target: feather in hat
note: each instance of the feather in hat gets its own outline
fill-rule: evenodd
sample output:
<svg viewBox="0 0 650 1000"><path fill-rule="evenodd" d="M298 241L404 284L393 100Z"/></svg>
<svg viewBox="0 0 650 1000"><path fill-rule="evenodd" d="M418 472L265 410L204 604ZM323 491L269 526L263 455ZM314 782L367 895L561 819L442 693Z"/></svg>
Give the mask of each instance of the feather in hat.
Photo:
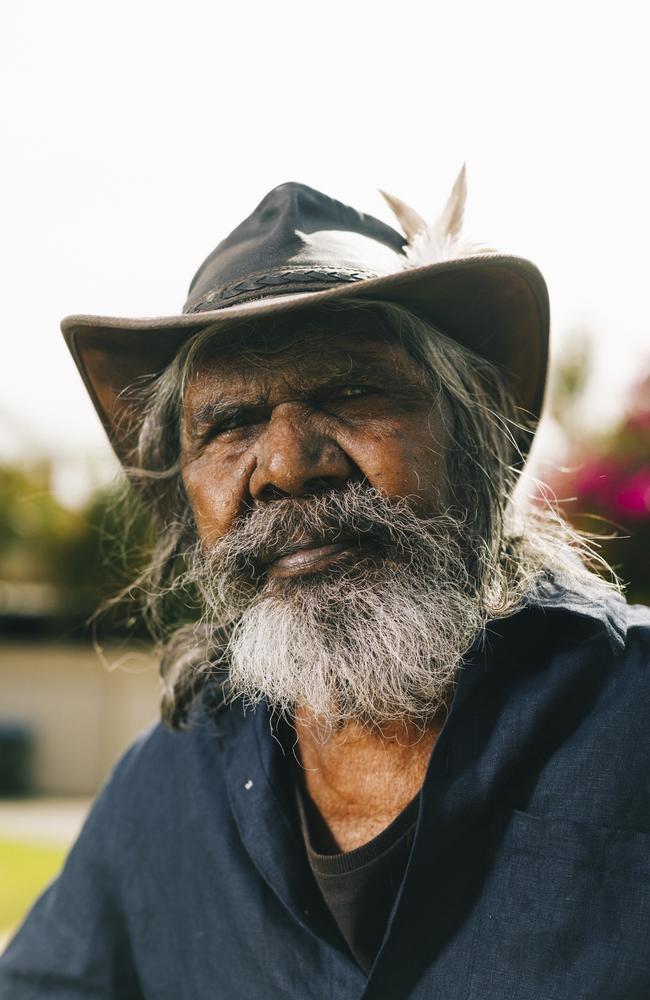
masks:
<svg viewBox="0 0 650 1000"><path fill-rule="evenodd" d="M468 240L462 236L462 229L467 191L466 167L464 163L454 184L446 205L442 212L432 224L428 224L419 213L400 199L383 191L380 191L396 217L408 241L405 247L407 266L415 267L463 257L494 252L492 248Z"/></svg>

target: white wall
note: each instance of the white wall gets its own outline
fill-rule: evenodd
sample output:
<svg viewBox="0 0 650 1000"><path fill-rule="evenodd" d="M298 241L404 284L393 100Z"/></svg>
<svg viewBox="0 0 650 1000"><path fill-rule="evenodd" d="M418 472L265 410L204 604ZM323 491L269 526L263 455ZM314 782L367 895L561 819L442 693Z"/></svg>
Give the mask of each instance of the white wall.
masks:
<svg viewBox="0 0 650 1000"><path fill-rule="evenodd" d="M121 660L122 665L110 670L92 648L78 643L0 643L0 722L20 722L29 725L35 734L34 783L37 793L60 795L87 795L95 792L108 774L115 761L136 735L158 717L159 684L156 665L150 658L113 647L105 650L106 660L112 665Z"/></svg>

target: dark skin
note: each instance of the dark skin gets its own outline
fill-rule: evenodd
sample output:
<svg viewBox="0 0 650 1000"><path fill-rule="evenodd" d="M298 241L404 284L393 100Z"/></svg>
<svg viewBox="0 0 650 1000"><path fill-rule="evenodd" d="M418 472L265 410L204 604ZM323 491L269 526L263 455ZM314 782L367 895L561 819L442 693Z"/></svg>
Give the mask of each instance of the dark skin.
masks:
<svg viewBox="0 0 650 1000"><path fill-rule="evenodd" d="M222 537L253 503L272 503L282 497L304 498L360 480L394 498L408 497L424 513L436 513L444 499L444 448L442 427L419 367L402 346L372 332L347 334L339 318L340 333L318 326L300 334L300 353L278 340L250 351L228 350L201 363L185 393L181 453L184 482L201 538L208 547ZM306 787L339 850L347 851L366 843L384 829L419 791L442 722L435 720L424 729L403 718L378 732L352 722L323 739L309 710L299 706L294 719ZM354 541L323 545L320 539L298 551L271 556L264 570L270 576L296 577L324 571L334 561L356 559Z"/></svg>

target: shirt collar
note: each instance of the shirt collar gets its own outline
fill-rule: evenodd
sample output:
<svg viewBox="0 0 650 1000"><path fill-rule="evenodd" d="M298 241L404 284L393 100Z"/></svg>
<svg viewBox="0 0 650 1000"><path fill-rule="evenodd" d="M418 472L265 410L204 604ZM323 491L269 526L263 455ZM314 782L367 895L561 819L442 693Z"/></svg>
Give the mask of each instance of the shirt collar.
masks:
<svg viewBox="0 0 650 1000"><path fill-rule="evenodd" d="M545 611L561 611L577 617L590 619L597 626L604 630L614 652L619 652L624 648L627 625L626 601L620 592L610 588L597 578L581 582L577 585L573 580L570 585L558 574L543 574L527 598L527 606Z"/></svg>

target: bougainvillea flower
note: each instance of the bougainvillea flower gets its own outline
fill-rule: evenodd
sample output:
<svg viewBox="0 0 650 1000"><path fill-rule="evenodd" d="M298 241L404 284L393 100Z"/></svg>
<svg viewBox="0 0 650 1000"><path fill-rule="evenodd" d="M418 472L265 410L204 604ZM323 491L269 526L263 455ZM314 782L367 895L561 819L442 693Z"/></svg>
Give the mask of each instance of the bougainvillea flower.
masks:
<svg viewBox="0 0 650 1000"><path fill-rule="evenodd" d="M635 518L650 518L650 468L640 470L623 481L618 483L616 487L614 499L617 511L622 515Z"/></svg>
<svg viewBox="0 0 650 1000"><path fill-rule="evenodd" d="M587 500L597 503L599 507L606 509L610 507L615 493L615 484L620 478L622 471L613 459L602 457L598 457L583 465L578 472L574 481L574 488L580 502Z"/></svg>

